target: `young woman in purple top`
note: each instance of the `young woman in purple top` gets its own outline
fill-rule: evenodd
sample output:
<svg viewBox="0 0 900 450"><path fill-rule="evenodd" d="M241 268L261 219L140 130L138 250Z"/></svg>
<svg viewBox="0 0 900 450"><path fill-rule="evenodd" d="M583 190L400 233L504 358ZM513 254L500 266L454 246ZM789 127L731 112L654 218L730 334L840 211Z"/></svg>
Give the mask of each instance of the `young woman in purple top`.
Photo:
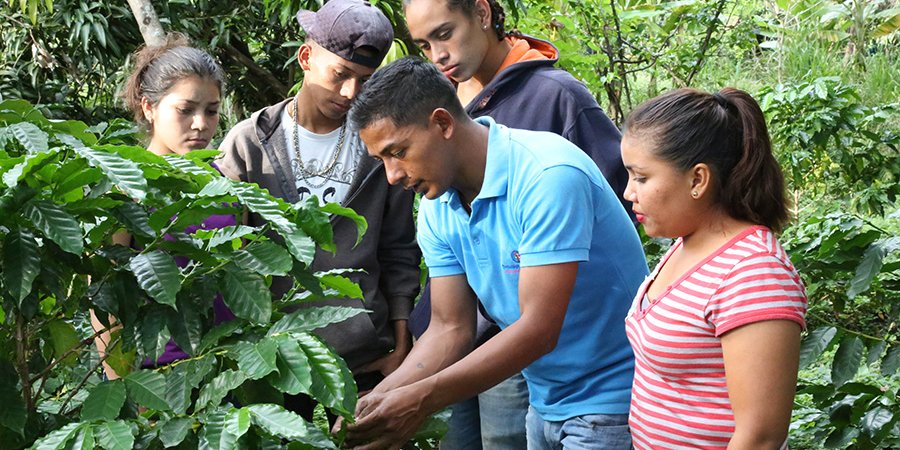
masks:
<svg viewBox="0 0 900 450"><path fill-rule="evenodd" d="M212 56L202 50L190 47L186 38L179 34L171 34L165 45L158 47L144 47L134 54L135 66L126 83L122 96L127 107L134 115L134 120L146 131L148 138L148 150L158 155L178 154L183 155L193 150L209 148L219 121L220 98L224 85L224 72ZM156 361L148 360L143 362L145 367L164 365L189 356L170 340L163 353ZM184 232L191 233L198 229L214 229L236 224L234 216L216 215L208 218L201 224L188 227ZM220 295L214 301L215 322L220 322L233 319L234 315L226 307ZM125 232L116 234L113 238L114 243L125 246L132 246L131 236ZM110 337L108 333L96 340L99 352L103 355ZM104 366L105 372L110 379L119 378L109 366ZM180 267L184 267L188 261L180 257L175 260ZM95 328L103 327L91 314Z"/></svg>

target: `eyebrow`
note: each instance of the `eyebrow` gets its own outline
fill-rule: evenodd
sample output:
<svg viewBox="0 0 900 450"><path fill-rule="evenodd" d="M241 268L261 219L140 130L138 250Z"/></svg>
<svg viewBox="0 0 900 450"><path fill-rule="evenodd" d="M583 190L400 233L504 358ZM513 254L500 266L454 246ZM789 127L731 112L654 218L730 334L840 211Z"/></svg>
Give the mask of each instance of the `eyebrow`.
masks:
<svg viewBox="0 0 900 450"><path fill-rule="evenodd" d="M183 98L178 100L194 105L200 104L201 102L196 101L189 99ZM218 105L222 102L220 101L215 101L217 102L212 102L208 104L210 105Z"/></svg>
<svg viewBox="0 0 900 450"><path fill-rule="evenodd" d="M449 28L452 28L452 22L444 22L439 25L430 31L427 36L428 39L434 39L438 38L439 34L445 31ZM425 43L427 39L413 39L413 42L418 45L421 43Z"/></svg>
<svg viewBox="0 0 900 450"><path fill-rule="evenodd" d="M378 155L381 155L390 154L394 149L402 146L402 143L392 142L390 143L389 143L381 149L378 153Z"/></svg>
<svg viewBox="0 0 900 450"><path fill-rule="evenodd" d="M341 62L337 62L336 64L343 70L350 72L353 76L357 76L357 72L350 67Z"/></svg>

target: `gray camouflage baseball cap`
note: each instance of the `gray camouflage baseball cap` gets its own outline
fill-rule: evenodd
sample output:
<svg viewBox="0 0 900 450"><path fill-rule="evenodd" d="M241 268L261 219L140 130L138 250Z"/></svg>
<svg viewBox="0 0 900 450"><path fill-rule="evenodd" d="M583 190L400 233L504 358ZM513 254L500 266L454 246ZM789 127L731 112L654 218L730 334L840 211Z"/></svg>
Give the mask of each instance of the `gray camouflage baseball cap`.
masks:
<svg viewBox="0 0 900 450"><path fill-rule="evenodd" d="M394 37L392 25L389 20L378 8L363 0L329 0L316 12L305 10L299 11L296 16L300 25L306 32L308 37L327 50L349 61L373 68L378 68L391 46ZM363 47L370 47L370 52L356 52Z"/></svg>

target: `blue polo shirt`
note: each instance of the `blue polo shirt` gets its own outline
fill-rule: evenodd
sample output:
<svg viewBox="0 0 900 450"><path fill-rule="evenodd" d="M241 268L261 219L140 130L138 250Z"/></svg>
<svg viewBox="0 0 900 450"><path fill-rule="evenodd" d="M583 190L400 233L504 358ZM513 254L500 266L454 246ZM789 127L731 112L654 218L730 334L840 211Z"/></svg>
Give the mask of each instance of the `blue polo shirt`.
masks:
<svg viewBox="0 0 900 450"><path fill-rule="evenodd" d="M640 240L629 217L592 160L575 145L555 134L506 128L486 116L475 120L490 128L484 184L472 204L472 216L465 211L457 191L451 189L435 200L422 199L419 212L418 239L432 278L465 274L470 286L502 329L519 319L518 289L520 268L579 261L578 275L556 348L522 370L529 386L531 406L546 420L556 421L586 414L627 414L633 375L633 355L625 334L624 319L633 297L648 271Z"/></svg>

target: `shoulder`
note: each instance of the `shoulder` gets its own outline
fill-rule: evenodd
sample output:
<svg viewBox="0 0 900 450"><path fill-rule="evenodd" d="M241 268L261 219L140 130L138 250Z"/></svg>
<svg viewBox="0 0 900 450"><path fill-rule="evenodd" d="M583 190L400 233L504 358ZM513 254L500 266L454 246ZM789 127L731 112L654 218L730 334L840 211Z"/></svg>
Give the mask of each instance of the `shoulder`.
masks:
<svg viewBox="0 0 900 450"><path fill-rule="evenodd" d="M734 270L745 269L754 265L763 263L781 267L788 271L796 272L789 257L780 244L772 231L765 227L755 226L747 232L745 236L735 241L723 254L734 259Z"/></svg>
<svg viewBox="0 0 900 450"><path fill-rule="evenodd" d="M805 297L805 290L798 273L773 233L765 227L754 227L748 234L735 242L707 264L706 268L712 273L718 272L722 280L717 292L717 296L725 298L741 297L745 299L766 291L777 291L784 295L790 292L795 292Z"/></svg>
<svg viewBox="0 0 900 450"><path fill-rule="evenodd" d="M514 173L531 173L536 175L552 168L559 168L563 171L573 171L591 173L590 168L595 166L592 160L578 147L570 141L555 133L520 129L510 129L510 157L511 161L510 170Z"/></svg>
<svg viewBox="0 0 900 450"><path fill-rule="evenodd" d="M543 95L553 95L564 98L585 106L599 106L593 96L584 84L564 69L549 65L540 65L521 69L519 76L527 83L532 83L532 87L536 88L536 93Z"/></svg>
<svg viewBox="0 0 900 450"><path fill-rule="evenodd" d="M226 142L245 141L247 138L256 136L254 121L254 116L240 121L231 128L226 135L223 144Z"/></svg>

